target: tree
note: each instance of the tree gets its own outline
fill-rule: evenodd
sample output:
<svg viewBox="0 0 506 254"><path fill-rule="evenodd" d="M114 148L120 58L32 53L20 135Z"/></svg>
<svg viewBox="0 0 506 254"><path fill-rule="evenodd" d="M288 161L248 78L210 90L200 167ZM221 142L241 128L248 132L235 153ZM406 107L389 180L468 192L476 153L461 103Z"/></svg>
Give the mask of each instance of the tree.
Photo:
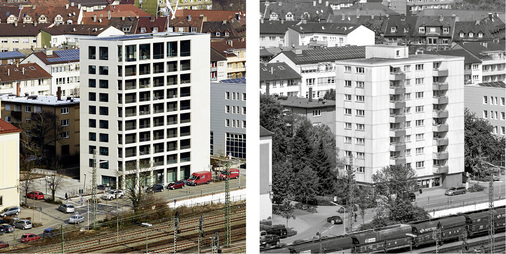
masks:
<svg viewBox="0 0 506 254"><path fill-rule="evenodd" d="M43 111L38 113L33 113L28 123L24 123L21 127L24 131L22 135L21 140L23 147L29 150L31 154L37 156L35 157L41 156L43 161L49 164L49 159L54 157L55 153L55 149L48 149L51 147L55 147L57 142L61 141L63 138L62 134L63 132L63 128L59 120L59 118L54 112L48 111Z"/></svg>
<svg viewBox="0 0 506 254"><path fill-rule="evenodd" d="M479 169L480 157L485 156L487 157L487 161L493 164L499 165L504 159L505 143L505 138L492 134L493 126L486 120L478 117L466 108L464 116L464 132L465 140L464 138L465 158L465 171L476 175L481 173L476 171Z"/></svg>
<svg viewBox="0 0 506 254"><path fill-rule="evenodd" d="M294 170L297 170L298 172L296 176L292 181L293 187L293 193L296 200L306 204L314 202L316 196L318 185L317 187L318 179L315 173L310 166L305 166L301 168L302 165L298 164L293 165Z"/></svg>
<svg viewBox="0 0 506 254"><path fill-rule="evenodd" d="M54 172L46 175L45 179L48 186L51 192L51 199L54 203L55 199L55 194L58 189L60 189L62 181L63 180L61 175L60 175L58 171L56 171Z"/></svg>
<svg viewBox="0 0 506 254"><path fill-rule="evenodd" d="M284 199L286 200L283 200L282 204L279 208L280 215L284 218L286 219L286 228L288 228L288 222L290 218L296 219L294 218L297 218L293 215L294 209L294 208L291 204L289 199Z"/></svg>
<svg viewBox="0 0 506 254"><path fill-rule="evenodd" d="M24 195L25 200L25 204L27 204L27 196L31 189L32 189L34 180L38 177L37 176L33 171L33 167L28 168L30 169L25 169L20 172L21 178L21 182L20 186ZM33 161L30 163L33 164ZM22 160L24 159L22 158L21 158Z"/></svg>
<svg viewBox="0 0 506 254"><path fill-rule="evenodd" d="M408 194L416 184L416 171L409 166L405 165L391 165L384 168L372 176L372 181L373 179L376 194L382 202L382 207L385 211L389 220L400 222L408 222L413 220L417 220L420 215L415 206L412 204Z"/></svg>
<svg viewBox="0 0 506 254"><path fill-rule="evenodd" d="M324 142L321 140L317 149L312 157L312 168L316 173L318 181L317 184L318 192L320 195L327 194L333 194L337 177L335 169L335 162L331 159L336 157L334 156L329 156L326 151L324 146Z"/></svg>
<svg viewBox="0 0 506 254"><path fill-rule="evenodd" d="M310 166L311 158L313 154L313 149L308 136L308 130L312 125L308 120L304 120L297 128L295 134L290 143L290 159L294 168L294 173L297 174L299 170L307 166Z"/></svg>
<svg viewBox="0 0 506 254"><path fill-rule="evenodd" d="M291 188L291 182L293 178L293 172L291 168L291 164L287 161L283 162L273 163L272 168L272 180L273 178L272 184L273 202L279 204L284 200L287 199L289 194L292 193Z"/></svg>
<svg viewBox="0 0 506 254"><path fill-rule="evenodd" d="M336 93L335 89L331 89L327 92L326 92L323 98L323 99L328 100L334 100L334 102L336 97Z"/></svg>
<svg viewBox="0 0 506 254"><path fill-rule="evenodd" d="M141 206L146 198L146 193L143 189L142 182L148 182L150 176L149 175L150 163L140 163L137 169L134 164L127 164L127 170L135 170L135 173L129 174L124 174L125 180L125 197L130 201L131 201L134 212L136 215L140 211Z"/></svg>

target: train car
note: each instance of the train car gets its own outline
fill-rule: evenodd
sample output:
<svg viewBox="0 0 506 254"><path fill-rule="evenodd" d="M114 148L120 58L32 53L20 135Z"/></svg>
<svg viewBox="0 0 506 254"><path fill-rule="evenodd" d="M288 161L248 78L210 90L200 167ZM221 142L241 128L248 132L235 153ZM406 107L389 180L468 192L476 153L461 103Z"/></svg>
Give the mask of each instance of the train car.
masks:
<svg viewBox="0 0 506 254"><path fill-rule="evenodd" d="M504 207L500 207L495 209L496 215L495 213L494 223L494 227L496 232L504 232L506 228L506 220L505 222L506 216L506 208Z"/></svg>
<svg viewBox="0 0 506 254"><path fill-rule="evenodd" d="M412 227L407 224L398 224L382 228L354 233L352 236L354 247L355 252L363 253L378 252L382 252L396 249L409 247L412 243L412 238L406 234L412 234Z"/></svg>
<svg viewBox="0 0 506 254"><path fill-rule="evenodd" d="M317 239L294 245L288 246L287 247L290 251L290 253L326 253L335 252L339 251L340 252L350 253L353 246L352 238L347 235L343 236L327 238L322 238L321 243L321 252L320 251L320 241Z"/></svg>
<svg viewBox="0 0 506 254"><path fill-rule="evenodd" d="M490 228L490 212L488 211L482 211L480 212L463 215L466 217L468 226L468 232L467 232L469 237L473 237L473 236L485 233L488 233ZM494 211L493 211L495 215L498 212Z"/></svg>
<svg viewBox="0 0 506 254"><path fill-rule="evenodd" d="M437 229L441 229L441 241L448 241L459 237L466 229L467 224L465 216L461 215L462 216L455 216L438 219L439 220L424 221L409 223L412 227L413 233L417 236L415 239L414 246L416 247L428 244L432 244L436 242L433 236L433 232Z"/></svg>

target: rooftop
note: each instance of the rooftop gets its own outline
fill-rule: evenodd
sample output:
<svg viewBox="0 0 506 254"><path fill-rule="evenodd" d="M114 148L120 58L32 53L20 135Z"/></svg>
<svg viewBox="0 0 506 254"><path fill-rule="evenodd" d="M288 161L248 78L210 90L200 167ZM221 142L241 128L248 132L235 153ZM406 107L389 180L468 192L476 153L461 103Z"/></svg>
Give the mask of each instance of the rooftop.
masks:
<svg viewBox="0 0 506 254"><path fill-rule="evenodd" d="M36 56L42 61L46 64L50 65L51 64L56 64L70 62L79 62L79 49L70 49L68 50L64 50L54 51L53 50L52 55L48 55L44 52L40 52L32 53Z"/></svg>
<svg viewBox="0 0 506 254"><path fill-rule="evenodd" d="M318 108L331 107L335 107L336 103L332 100L323 100L325 99L315 100L309 101L309 98L291 97L278 97L278 101L282 106L286 107L307 108Z"/></svg>
<svg viewBox="0 0 506 254"><path fill-rule="evenodd" d="M21 132L22 130L17 128L11 124L2 119L0 119L0 134L10 133L17 132Z"/></svg>
<svg viewBox="0 0 506 254"><path fill-rule="evenodd" d="M325 23L309 22L305 24L299 24L289 27L289 29L292 29L300 33L318 33L339 34L344 34L342 35L348 34L361 25L350 24L348 23Z"/></svg>
<svg viewBox="0 0 506 254"><path fill-rule="evenodd" d="M426 51L425 54L441 55L454 56L464 56L465 58L464 63L467 64L476 63L480 63L483 61L463 49L453 49L455 50L437 51Z"/></svg>
<svg viewBox="0 0 506 254"><path fill-rule="evenodd" d="M411 55L407 58L394 59L392 58L367 58L345 59L340 62L351 62L366 65L384 65L404 63L408 63L413 62L413 63L431 61L444 59L448 59L463 58L462 56L439 55L428 54L420 54L416 55Z"/></svg>
<svg viewBox="0 0 506 254"><path fill-rule="evenodd" d="M180 36L193 35L197 35L196 33L192 33L172 32L167 32L163 33L158 33L152 34L154 33L138 34L124 35L112 36L97 38L84 38L79 40L95 40L114 41L123 41L134 40L151 38L164 37L173 37Z"/></svg>
<svg viewBox="0 0 506 254"><path fill-rule="evenodd" d="M273 136L274 133L261 126L260 127L260 137L271 136Z"/></svg>
<svg viewBox="0 0 506 254"><path fill-rule="evenodd" d="M480 83L476 84L479 86L486 87L505 88L506 88L506 85L504 81L499 81L495 82L490 82Z"/></svg>
<svg viewBox="0 0 506 254"><path fill-rule="evenodd" d="M57 100L57 96L45 96L41 95L23 96L18 97L14 95L0 95L0 101L4 102L8 102L24 104L44 105L49 106L55 106L72 105L81 103L79 98L62 97L62 100Z"/></svg>
<svg viewBox="0 0 506 254"><path fill-rule="evenodd" d="M20 58L24 58L27 57L23 54L17 51L9 51L7 52L0 52L0 59L7 59Z"/></svg>
<svg viewBox="0 0 506 254"><path fill-rule="evenodd" d="M285 63L281 62L276 63L260 64L260 81L271 81L282 80L297 79L301 79L301 75L299 74L289 66Z"/></svg>
<svg viewBox="0 0 506 254"><path fill-rule="evenodd" d="M342 47L337 47L319 48L303 50L284 51L279 54L284 54L296 64L301 64L316 63L328 61L342 60L346 59L363 58L365 57L365 46L346 46Z"/></svg>
<svg viewBox="0 0 506 254"><path fill-rule="evenodd" d="M25 63L27 64L11 65L0 65L0 82L8 82L26 80L35 80L43 78L51 78L51 75L43 69L36 63Z"/></svg>
<svg viewBox="0 0 506 254"><path fill-rule="evenodd" d="M246 78L236 78L234 79L229 79L221 80L220 83L235 84L246 84Z"/></svg>

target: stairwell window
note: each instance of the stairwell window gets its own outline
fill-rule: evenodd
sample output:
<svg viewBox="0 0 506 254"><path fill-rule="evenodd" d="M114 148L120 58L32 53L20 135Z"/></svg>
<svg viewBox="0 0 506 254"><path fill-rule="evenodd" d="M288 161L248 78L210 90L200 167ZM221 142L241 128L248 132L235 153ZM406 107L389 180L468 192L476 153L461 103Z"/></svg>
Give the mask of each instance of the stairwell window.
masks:
<svg viewBox="0 0 506 254"><path fill-rule="evenodd" d="M356 67L356 73L362 74L366 71L364 71L364 67Z"/></svg>

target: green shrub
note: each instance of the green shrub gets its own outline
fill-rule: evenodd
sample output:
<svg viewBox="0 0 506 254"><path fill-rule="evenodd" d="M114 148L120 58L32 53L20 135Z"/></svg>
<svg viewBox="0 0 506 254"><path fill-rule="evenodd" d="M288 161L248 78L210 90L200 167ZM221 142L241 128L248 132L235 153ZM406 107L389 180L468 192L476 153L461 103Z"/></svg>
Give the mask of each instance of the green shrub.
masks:
<svg viewBox="0 0 506 254"><path fill-rule="evenodd" d="M475 184L469 188L468 191L471 192L477 192L482 191L486 188L478 184Z"/></svg>

